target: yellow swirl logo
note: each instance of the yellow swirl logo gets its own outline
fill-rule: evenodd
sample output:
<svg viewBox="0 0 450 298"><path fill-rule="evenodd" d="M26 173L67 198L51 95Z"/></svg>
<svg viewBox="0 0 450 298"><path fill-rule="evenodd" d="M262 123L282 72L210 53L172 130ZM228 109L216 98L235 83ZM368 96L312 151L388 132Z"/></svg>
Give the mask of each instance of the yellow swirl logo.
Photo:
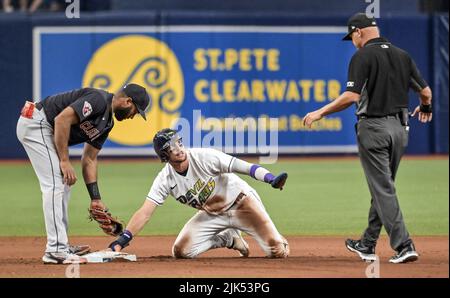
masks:
<svg viewBox="0 0 450 298"><path fill-rule="evenodd" d="M147 122L137 116L133 119L120 122L115 120L115 125L109 136L110 140L120 144L136 146L150 144L156 132L162 128L169 127L172 121L180 117L180 110L184 97L184 81L181 68L175 55L165 43L149 36L139 35L126 35L109 41L97 50L88 64L83 77L83 86L105 89L111 92L116 92L125 85L132 82L145 87L150 95L150 106L147 112Z"/></svg>

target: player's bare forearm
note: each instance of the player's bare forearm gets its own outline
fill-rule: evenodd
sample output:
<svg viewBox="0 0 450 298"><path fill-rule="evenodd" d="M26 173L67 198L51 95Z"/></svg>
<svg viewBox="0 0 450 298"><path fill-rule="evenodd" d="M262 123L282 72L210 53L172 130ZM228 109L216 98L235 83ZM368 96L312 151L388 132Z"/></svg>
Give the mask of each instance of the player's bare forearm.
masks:
<svg viewBox="0 0 450 298"><path fill-rule="evenodd" d="M89 194L91 198L91 209L97 209L95 208L103 209L107 209L103 202L101 202L101 197L99 189L97 182L97 153L94 154L87 152L87 146L91 146L89 144L85 144L85 149L82 158L82 170L83 178L86 184Z"/></svg>
<svg viewBox="0 0 450 298"><path fill-rule="evenodd" d="M54 135L55 145L60 161L69 161L68 147L68 143L70 132L70 123L64 122L64 120L60 119L59 120L57 116L55 119L55 133Z"/></svg>
<svg viewBox="0 0 450 298"><path fill-rule="evenodd" d="M84 180L86 184L92 183L97 181L97 157L99 150L89 144L86 143L84 147L83 155L81 160L82 162L82 171Z"/></svg>
<svg viewBox="0 0 450 298"><path fill-rule="evenodd" d="M141 208L137 211L135 213L130 220L127 226L126 230L130 231L131 232L133 236L137 235L143 228L150 219L157 206L156 204L148 200L146 200Z"/></svg>
<svg viewBox="0 0 450 298"><path fill-rule="evenodd" d="M55 145L58 155L60 162L60 168L63 175L63 182L70 186L76 183L77 179L75 171L69 160L68 147L68 142L70 134L71 125L78 123L79 119L74 109L69 106L56 116L54 120L54 135Z"/></svg>
<svg viewBox="0 0 450 298"><path fill-rule="evenodd" d="M97 181L97 159L93 159L95 160L83 160L82 163L82 171L84 180L86 184L92 183Z"/></svg>
<svg viewBox="0 0 450 298"><path fill-rule="evenodd" d="M145 200L145 201L141 208L137 211L135 213L130 220L125 231L114 241L108 246L111 250L116 251L120 251L124 248L128 246L130 241L142 230L145 225L150 219L157 206L155 203L149 200Z"/></svg>
<svg viewBox="0 0 450 298"><path fill-rule="evenodd" d="M68 143L70 134L71 125L78 123L79 121L78 117L72 107L68 107L62 111L59 115L55 117L54 122L54 137L56 149L57 150L60 161L69 161L68 147Z"/></svg>

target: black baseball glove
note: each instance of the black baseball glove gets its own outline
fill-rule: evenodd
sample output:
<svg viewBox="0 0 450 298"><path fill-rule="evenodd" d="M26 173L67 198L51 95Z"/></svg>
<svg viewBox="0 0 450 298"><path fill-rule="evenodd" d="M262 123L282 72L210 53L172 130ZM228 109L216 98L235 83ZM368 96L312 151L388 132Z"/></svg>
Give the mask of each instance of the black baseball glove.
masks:
<svg viewBox="0 0 450 298"><path fill-rule="evenodd" d="M286 173L281 173L281 174L275 177L270 183L272 186L274 188L282 190L288 177L288 174Z"/></svg>

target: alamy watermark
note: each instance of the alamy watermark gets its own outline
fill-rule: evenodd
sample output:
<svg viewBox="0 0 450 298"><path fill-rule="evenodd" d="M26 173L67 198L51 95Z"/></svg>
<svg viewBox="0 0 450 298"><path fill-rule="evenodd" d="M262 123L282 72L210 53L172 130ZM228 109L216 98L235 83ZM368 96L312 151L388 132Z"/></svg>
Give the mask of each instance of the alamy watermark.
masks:
<svg viewBox="0 0 450 298"><path fill-rule="evenodd" d="M80 278L80 264L76 263L77 264L71 264L68 266L67 267L65 271L65 277L68 278Z"/></svg>
<svg viewBox="0 0 450 298"><path fill-rule="evenodd" d="M366 10L365 12L367 17L370 18L380 18L380 0L365 0L366 3L370 3L369 4L366 8Z"/></svg>
<svg viewBox="0 0 450 298"><path fill-rule="evenodd" d="M378 254L375 259L376 260L372 262L366 267L365 274L367 278L380 278L380 260L378 256Z"/></svg>
<svg viewBox="0 0 450 298"><path fill-rule="evenodd" d="M66 8L65 12L66 18L72 19L75 18L80 18L80 0L65 0L66 3L68 3L68 5Z"/></svg>
<svg viewBox="0 0 450 298"><path fill-rule="evenodd" d="M251 116L244 118L236 117L225 118L205 117L200 110L193 110L192 122L185 118L179 118L174 121L171 126L177 130L183 141L186 147L206 148L213 147L231 154L245 154L258 155L260 163L267 164L274 164L278 159L278 118L260 117L256 118Z"/></svg>

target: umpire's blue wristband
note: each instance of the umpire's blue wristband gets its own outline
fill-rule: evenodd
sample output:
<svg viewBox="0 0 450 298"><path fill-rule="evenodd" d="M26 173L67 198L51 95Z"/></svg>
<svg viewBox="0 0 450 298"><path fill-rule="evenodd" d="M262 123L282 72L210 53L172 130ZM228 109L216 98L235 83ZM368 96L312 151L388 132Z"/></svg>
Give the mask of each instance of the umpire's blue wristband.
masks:
<svg viewBox="0 0 450 298"><path fill-rule="evenodd" d="M432 105L430 104L428 105L420 104L420 112L425 113L432 113Z"/></svg>

